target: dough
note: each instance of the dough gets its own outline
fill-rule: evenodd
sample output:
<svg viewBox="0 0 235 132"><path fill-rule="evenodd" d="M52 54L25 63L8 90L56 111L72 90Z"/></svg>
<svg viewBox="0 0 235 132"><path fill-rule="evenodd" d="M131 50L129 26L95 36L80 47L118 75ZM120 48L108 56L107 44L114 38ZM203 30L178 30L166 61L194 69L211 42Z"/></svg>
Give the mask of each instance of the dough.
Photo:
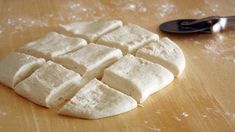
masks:
<svg viewBox="0 0 235 132"><path fill-rule="evenodd" d="M79 49L87 44L86 40L79 38L73 38L62 35L55 32L51 32L49 33L43 37L35 41L29 43L20 49L19 52L21 52L35 56L44 58L48 60L53 60L56 56L65 54L66 53Z"/></svg>
<svg viewBox="0 0 235 132"><path fill-rule="evenodd" d="M73 23L65 25L60 25L61 27L67 31L72 33L89 41L90 42L94 42L101 36L109 32L122 26L122 21L116 20L101 20L97 21L89 21Z"/></svg>
<svg viewBox="0 0 235 132"><path fill-rule="evenodd" d="M152 63L152 62L136 57L132 55L128 54L112 65L106 69L105 68L104 75L102 81L111 87L116 89L134 98L138 103L142 103L143 101L147 99L148 96L165 87L170 83L173 81L174 77L172 73L160 65Z"/></svg>
<svg viewBox="0 0 235 132"><path fill-rule="evenodd" d="M74 52L64 55L56 57L56 62L57 62L74 71L82 75L83 76L82 79L81 86L94 78L101 78L103 74L103 70L112 64L120 58L122 57L122 52L118 49L116 49L108 47L101 45L93 44L89 44L83 48Z"/></svg>
<svg viewBox="0 0 235 132"><path fill-rule="evenodd" d="M9 87L14 88L15 85L24 79L28 76L34 71L38 68L44 63L45 63L45 60L41 58L37 58L30 55L27 55L22 53L12 52L7 57L0 61L0 82L5 85Z"/></svg>
<svg viewBox="0 0 235 132"><path fill-rule="evenodd" d="M76 93L78 89L77 89L81 78L80 75L70 70L69 70L58 64L48 61L48 62L44 64L41 68L38 69L30 76L16 85L15 91L19 94L37 104L40 105L47 107L55 107L62 103L66 99L70 98Z"/></svg>
<svg viewBox="0 0 235 132"><path fill-rule="evenodd" d="M185 59L184 55L182 51L174 42L167 38L163 38L158 42L153 42L148 44L142 48L137 51L136 56L146 59L155 63L157 63L163 66L173 73L175 77L176 76L179 76L183 71L185 67Z"/></svg>
<svg viewBox="0 0 235 132"><path fill-rule="evenodd" d="M158 35L151 32L136 25L132 24L128 24L118 29L103 36L99 39L98 39L97 43L111 47L118 48L122 50L124 54L130 53L134 53L137 49L138 48L142 46L151 41L157 41L159 37L158 36Z"/></svg>
<svg viewBox="0 0 235 132"><path fill-rule="evenodd" d="M102 118L116 115L129 111L137 107L137 104L135 100L129 96L126 95L118 91L113 89L99 81L95 79L91 81L82 88L77 93L68 103L64 105L62 109L59 110L59 114L73 116L81 118L94 119Z"/></svg>

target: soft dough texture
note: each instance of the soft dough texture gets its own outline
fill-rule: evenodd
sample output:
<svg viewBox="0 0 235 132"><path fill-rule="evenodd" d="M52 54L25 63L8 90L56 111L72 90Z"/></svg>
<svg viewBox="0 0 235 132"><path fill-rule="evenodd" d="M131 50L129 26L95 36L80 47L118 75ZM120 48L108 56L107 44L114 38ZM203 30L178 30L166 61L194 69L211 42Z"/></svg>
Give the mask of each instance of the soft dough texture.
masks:
<svg viewBox="0 0 235 132"><path fill-rule="evenodd" d="M74 51L81 48L87 44L86 40L79 38L74 38L65 36L61 34L59 34L55 32L50 32L43 37L35 41L29 43L19 49L19 52L21 52L35 56L44 58L48 60L53 60L55 56L62 55L69 52Z"/></svg>
<svg viewBox="0 0 235 132"><path fill-rule="evenodd" d="M144 45L149 42L153 41L157 41L159 39L158 35L151 32L145 29L133 24L128 24L114 31L104 35L98 39L97 43L111 47L118 48L122 50L124 54L130 53L134 53L137 49L138 48Z"/></svg>
<svg viewBox="0 0 235 132"><path fill-rule="evenodd" d="M20 94L21 95L35 103L46 107L55 107L61 103L66 99L70 98L76 93L78 89L77 89L81 78L80 75L70 70L69 70L58 64L48 61L48 62L44 64L41 68L37 69L33 74L18 84L15 89L16 93Z"/></svg>
<svg viewBox="0 0 235 132"><path fill-rule="evenodd" d="M156 63L157 63L163 66L169 70L175 75L173 76L179 76L183 71L185 67L185 58L183 52L174 42L167 38L163 38L158 42L153 42L148 44L142 48L137 51L136 56L140 57L153 62Z"/></svg>
<svg viewBox="0 0 235 132"><path fill-rule="evenodd" d="M160 65L152 63L152 62L130 55L126 55L118 61L112 65L104 71L104 77L103 75L102 81L111 87L116 89L132 97L139 103L140 103L147 99L148 96L163 88L173 81L174 77L172 73Z"/></svg>
<svg viewBox="0 0 235 132"><path fill-rule="evenodd" d="M37 58L30 55L27 55L22 53L12 52L7 57L0 61L0 82L9 87L14 88L15 85L24 79L28 76L34 71L38 68L44 63L45 63L45 60L41 58Z"/></svg>
<svg viewBox="0 0 235 132"><path fill-rule="evenodd" d="M122 57L122 52L118 49L116 49L108 47L101 45L93 44L89 44L83 48L74 52L64 55L56 57L56 61L69 69L70 69L82 75L82 77L81 86L94 78L101 78L103 74L103 70L112 64L120 58Z"/></svg>
<svg viewBox="0 0 235 132"><path fill-rule="evenodd" d="M102 118L117 115L131 110L137 107L137 104L135 100L129 96L126 95L118 91L113 89L99 81L95 79L94 79L88 83L82 88L78 91L78 92L68 103L64 105L62 109L59 110L59 114L67 115L81 118L94 119Z"/></svg>
<svg viewBox="0 0 235 132"><path fill-rule="evenodd" d="M61 27L67 31L72 33L77 36L81 37L89 41L90 42L95 42L98 38L106 33L107 33L122 26L122 21L116 20L100 20L98 21L89 21L73 23L65 25L60 25Z"/></svg>

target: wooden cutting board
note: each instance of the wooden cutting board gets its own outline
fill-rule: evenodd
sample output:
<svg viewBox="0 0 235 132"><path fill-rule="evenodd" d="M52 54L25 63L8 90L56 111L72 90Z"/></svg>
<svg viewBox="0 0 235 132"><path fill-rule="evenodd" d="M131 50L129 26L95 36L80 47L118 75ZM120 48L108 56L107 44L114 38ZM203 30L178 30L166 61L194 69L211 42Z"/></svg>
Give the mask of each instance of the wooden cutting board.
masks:
<svg viewBox="0 0 235 132"><path fill-rule="evenodd" d="M199 18L214 15L235 15L235 0L186 0L182 1L176 0L146 0L141 1L101 0L79 1L75 0L71 1L55 0L42 1L38 0L0 0L0 60L11 52L14 51L25 44L42 36L49 31L58 31L57 26L61 24L85 20L104 19L108 18L117 19L137 24L159 34L161 37L166 36L175 41L183 50L186 56L187 64L184 74L178 78L166 88L153 95L140 106L136 109L127 113L112 117L98 120L87 120L68 117L56 114L57 109L47 109L34 104L17 95L10 88L0 85L0 132L60 132L85 131L89 132L100 131L104 132L112 131L141 132L153 131L206 132L230 132L235 131L235 35L235 31L231 31L212 35L208 34L179 36L166 34L161 33L158 29L159 24L168 20L180 18Z"/></svg>

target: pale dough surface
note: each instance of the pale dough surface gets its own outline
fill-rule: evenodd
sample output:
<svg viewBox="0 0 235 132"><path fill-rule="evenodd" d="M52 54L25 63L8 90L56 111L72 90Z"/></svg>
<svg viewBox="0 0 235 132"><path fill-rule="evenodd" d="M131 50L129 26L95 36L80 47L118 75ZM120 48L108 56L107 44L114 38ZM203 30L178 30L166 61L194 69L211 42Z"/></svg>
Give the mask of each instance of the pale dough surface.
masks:
<svg viewBox="0 0 235 132"><path fill-rule="evenodd" d="M136 57L132 55L128 54L112 65L104 71L104 75L102 79L102 81L111 87L116 89L132 97L139 103L141 103L146 100L148 96L165 87L173 81L174 77L172 73L165 68L160 65L152 63L152 62Z"/></svg>
<svg viewBox="0 0 235 132"><path fill-rule="evenodd" d="M16 85L15 91L20 95L39 105L47 107L55 107L62 103L65 99L71 98L76 92L81 78L80 75L70 70L69 70L58 64L48 61L48 62L38 69L30 76Z"/></svg>
<svg viewBox="0 0 235 132"><path fill-rule="evenodd" d="M24 79L28 76L34 71L38 68L45 63L45 60L41 58L37 58L30 55L25 54L16 52L11 52L7 57L0 61L0 82L7 86L11 88L14 88L16 84L23 80Z"/></svg>
<svg viewBox="0 0 235 132"><path fill-rule="evenodd" d="M66 35L59 34L55 32L50 32L41 38L35 41L29 43L19 49L19 52L21 52L35 56L44 58L48 60L53 60L56 56L65 54L66 53L77 50L81 48L87 44L86 40L79 38L75 38L64 36Z"/></svg>
<svg viewBox="0 0 235 132"><path fill-rule="evenodd" d="M60 25L62 28L69 32L73 33L75 35L85 39L89 42L94 42L101 36L109 32L122 26L122 21L116 20L100 20L98 21L90 21L78 22L64 25Z"/></svg>
<svg viewBox="0 0 235 132"><path fill-rule="evenodd" d="M185 58L182 50L177 45L177 44L172 41L168 38L164 37L166 38L159 39L161 40L157 42L152 42L141 48L137 51L136 56L140 57L153 62L156 63L157 63L163 66L172 72L176 77L181 75L185 67Z"/></svg>
<svg viewBox="0 0 235 132"><path fill-rule="evenodd" d="M135 108L136 108L137 104L135 100L129 96L122 93L114 89L113 89L96 79L93 79L82 88L68 103L64 105L62 109L60 109L59 113L65 115L73 116L81 118L94 119L102 118L117 115L131 110Z"/></svg>
<svg viewBox="0 0 235 132"><path fill-rule="evenodd" d="M98 39L97 43L100 44L116 48L121 49L124 54L130 53L134 53L138 48L152 41L157 41L159 38L159 36L143 28L133 24L127 24L120 28L104 35Z"/></svg>
<svg viewBox="0 0 235 132"><path fill-rule="evenodd" d="M82 75L82 80L81 85L94 78L101 78L103 74L103 70L112 64L120 58L122 57L122 52L118 49L111 48L106 46L94 44L89 44L83 48L71 53L64 55L56 57L55 61L74 71Z"/></svg>

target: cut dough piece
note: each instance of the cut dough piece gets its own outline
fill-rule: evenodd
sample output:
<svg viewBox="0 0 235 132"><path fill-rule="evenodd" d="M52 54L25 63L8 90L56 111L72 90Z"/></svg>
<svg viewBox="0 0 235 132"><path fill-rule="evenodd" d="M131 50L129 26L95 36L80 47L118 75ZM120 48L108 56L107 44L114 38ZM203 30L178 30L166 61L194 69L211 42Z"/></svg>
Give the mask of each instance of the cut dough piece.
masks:
<svg viewBox="0 0 235 132"><path fill-rule="evenodd" d="M41 68L37 69L33 74L18 84L15 89L16 93L20 94L21 95L35 103L46 107L55 107L61 103L66 99L70 98L77 92L79 83L81 78L80 75L70 70L69 70L58 64L48 61L48 62L44 64Z"/></svg>
<svg viewBox="0 0 235 132"><path fill-rule="evenodd" d="M142 48L137 51L136 56L146 59L155 63L157 63L163 66L169 70L175 75L173 76L179 76L183 71L185 67L185 58L183 52L174 42L167 38L163 38L158 42L153 42L148 44Z"/></svg>
<svg viewBox="0 0 235 132"><path fill-rule="evenodd" d="M112 64L120 58L122 57L122 53L121 50L108 47L101 45L93 44L89 44L83 48L74 52L64 55L56 57L55 61L74 71L82 75L83 77L81 82L81 86L94 78L101 78L103 74L103 70Z"/></svg>
<svg viewBox="0 0 235 132"><path fill-rule="evenodd" d="M55 32L51 32L49 33L40 39L37 40L29 43L20 49L19 48L19 52L21 52L32 55L38 57L46 58L48 60L53 60L56 56L65 54L66 53L79 49L87 44L86 40L79 38L73 38L62 35Z"/></svg>
<svg viewBox="0 0 235 132"><path fill-rule="evenodd" d="M151 41L156 41L159 39L158 35L151 32L136 25L132 24L128 24L103 36L99 39L98 39L97 43L111 47L118 48L122 50L124 54L130 53L134 53L137 49L138 48L142 46Z"/></svg>
<svg viewBox="0 0 235 132"><path fill-rule="evenodd" d="M60 25L61 27L67 31L72 33L89 41L90 42L95 42L98 38L106 33L107 33L122 26L122 22L118 20L101 20L97 21L89 21L74 23L69 24L65 25Z"/></svg>
<svg viewBox="0 0 235 132"><path fill-rule="evenodd" d="M130 55L126 55L118 61L112 65L104 71L104 75L102 79L102 81L111 87L116 89L126 94L131 96L139 103L140 103L147 99L147 97L157 91L166 86L173 81L174 77L172 73L160 65L152 63L152 62Z"/></svg>
<svg viewBox="0 0 235 132"><path fill-rule="evenodd" d="M45 63L45 60L41 58L37 58L30 55L27 55L22 53L12 52L7 57L0 61L0 82L9 87L14 88L15 85L27 77L32 74L32 72L36 70L38 68L44 63Z"/></svg>
<svg viewBox="0 0 235 132"><path fill-rule="evenodd" d="M95 119L107 117L117 115L131 110L137 107L137 104L135 100L129 96L126 95L114 89L113 89L99 81L95 79L93 79L82 88L81 88L75 96L66 104L59 110L59 114L72 116L82 118L91 119Z"/></svg>

